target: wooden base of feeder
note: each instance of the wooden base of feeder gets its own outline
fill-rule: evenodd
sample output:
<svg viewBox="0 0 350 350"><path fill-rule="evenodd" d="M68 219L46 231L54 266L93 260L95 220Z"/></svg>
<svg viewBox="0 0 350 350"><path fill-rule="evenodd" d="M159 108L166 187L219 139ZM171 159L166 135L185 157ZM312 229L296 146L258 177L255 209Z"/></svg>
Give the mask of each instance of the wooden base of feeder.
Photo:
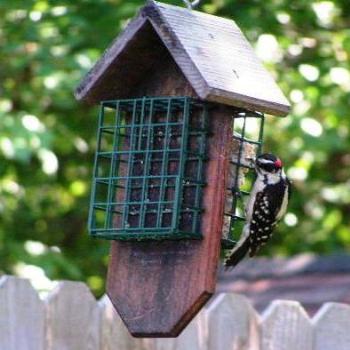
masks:
<svg viewBox="0 0 350 350"><path fill-rule="evenodd" d="M217 266L219 261L221 233L223 223L224 205L224 196L227 178L229 148L231 144L232 130L232 118L225 108L218 108L211 116L209 121L212 133L208 141L209 160L206 169L206 180L208 184L204 189L203 202L204 211L201 222L203 236L202 240L163 241L159 242L120 242L116 241L112 243L107 285L107 294L132 335L136 337L176 337L192 319L215 291Z"/></svg>

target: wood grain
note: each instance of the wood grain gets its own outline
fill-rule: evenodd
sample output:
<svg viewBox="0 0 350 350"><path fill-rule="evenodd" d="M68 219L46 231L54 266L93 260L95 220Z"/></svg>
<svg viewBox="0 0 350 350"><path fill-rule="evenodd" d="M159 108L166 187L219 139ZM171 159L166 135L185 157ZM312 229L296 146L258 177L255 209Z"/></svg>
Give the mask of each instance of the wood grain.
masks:
<svg viewBox="0 0 350 350"><path fill-rule="evenodd" d="M45 312L44 305L31 285L30 281L10 276L4 276L0 278L0 349L9 350L42 350L46 349L44 345L45 335Z"/></svg>
<svg viewBox="0 0 350 350"><path fill-rule="evenodd" d="M45 301L47 318L46 350L80 349L91 350L99 349L99 312L97 302L85 284L78 282L73 282L65 281L61 283L53 290Z"/></svg>
<svg viewBox="0 0 350 350"><path fill-rule="evenodd" d="M126 62L122 61L128 51L133 51L132 49L135 45L135 41L140 41L148 35L148 30L147 19L140 14L130 22L122 33L117 37L90 71L83 79L75 91L75 96L78 100L82 99L89 103L98 103L102 100L109 100L113 95L115 99L121 92L121 88L129 88L127 83L130 79L123 81L123 77L129 78L123 73L123 69L117 69L118 66L122 67ZM148 45L152 45L152 39L147 38ZM143 55L142 47L142 43L138 43L141 45L139 54ZM133 69L138 70L138 63ZM144 36L140 33L144 30ZM134 59L130 62L135 64ZM128 73L130 70L125 67ZM109 89L113 90L109 93Z"/></svg>
<svg viewBox="0 0 350 350"><path fill-rule="evenodd" d="M152 350L211 350L207 348L207 338L205 312L203 308L176 339L172 338L167 339L161 338L157 339L153 339L153 345Z"/></svg>
<svg viewBox="0 0 350 350"><path fill-rule="evenodd" d="M278 115L284 115L288 113L290 107L288 101L258 58L253 49L234 21L196 11L189 11L183 8L161 3L154 6L150 4L145 10L156 30L187 78L201 98L212 101ZM197 75L191 65L196 67L200 76L205 82L207 88L202 90L196 89ZM166 26L166 32L177 45L168 45L168 36L162 35ZM149 14L147 8L152 8Z"/></svg>
<svg viewBox="0 0 350 350"><path fill-rule="evenodd" d="M144 96L191 96L214 102L282 115L288 112L289 104L273 80L256 57L240 30L232 21L177 7L149 1L121 35L114 42L76 90L76 97L92 103L108 99ZM221 231L223 226L224 200L228 168L230 144L232 133L232 108L216 103L210 114L210 128L214 135L210 137L208 153L209 159L206 170L206 180L208 184L204 191L203 202L204 212L201 225L204 238L200 241L129 242L113 242L108 277L107 292L112 302L132 334L139 337L166 337L177 336L215 291L217 265L219 258Z"/></svg>
<svg viewBox="0 0 350 350"><path fill-rule="evenodd" d="M235 23L231 20L195 11L189 11L184 8L149 1L114 42L83 80L77 88L75 94L76 98L91 103L96 103L102 100L132 97L139 84L147 83L152 66L160 68L164 58L167 54L171 56L193 89L200 98L210 101L283 116L289 112L290 105L270 74L256 56L251 46Z"/></svg>
<svg viewBox="0 0 350 350"><path fill-rule="evenodd" d="M145 350L141 339L136 339L131 336L119 316L115 310L108 297L106 295L99 301L100 317L101 315L100 324L100 328L101 332L100 339L100 350Z"/></svg>
<svg viewBox="0 0 350 350"><path fill-rule="evenodd" d="M323 306L314 317L312 321L314 328L314 350L346 350L350 349L350 334L349 330L350 318L350 306L345 304L335 303L330 302L323 305Z"/></svg>
<svg viewBox="0 0 350 350"><path fill-rule="evenodd" d="M278 300L272 303L264 313L262 318L261 335L261 344L262 350L273 350L277 349L282 350L293 350L297 349L308 350L313 350L313 338L311 322L305 311L299 303L294 301Z"/></svg>
<svg viewBox="0 0 350 350"><path fill-rule="evenodd" d="M108 274L107 293L125 323L132 334L139 337L170 337L177 336L196 314L215 291L217 266L219 259L221 232L223 223L224 201L224 194L227 176L230 140L232 136L232 120L230 109L219 106L211 111L210 129L213 133L209 140L208 154L209 158L206 171L206 180L208 184L204 190L203 199L204 214L202 216L202 226L203 240L166 241L160 242L112 242L111 256Z"/></svg>
<svg viewBox="0 0 350 350"><path fill-rule="evenodd" d="M244 296L232 294L220 294L213 302L207 310L208 326L208 349L252 350L259 350L259 332L258 317L255 311L252 307L249 302ZM280 350L279 348L275 348L275 350Z"/></svg>
<svg viewBox="0 0 350 350"><path fill-rule="evenodd" d="M62 291L62 285L49 293L48 299L52 304L47 309L28 280L10 276L1 276L0 281L0 350L7 350L80 350L84 349L105 350L209 350L215 349L242 350L290 350L350 350L350 337L349 333L350 305L330 302L326 303L310 321L304 309L299 303L291 301L274 301L260 318L245 297L230 293L220 294L213 299L208 307L204 307L177 339L138 339L132 338L106 295L97 304L85 284L78 282L69 282L69 287L65 286L65 297L58 296ZM56 342L46 342L54 334ZM98 314L96 318L96 305ZM258 343L260 333L260 346Z"/></svg>

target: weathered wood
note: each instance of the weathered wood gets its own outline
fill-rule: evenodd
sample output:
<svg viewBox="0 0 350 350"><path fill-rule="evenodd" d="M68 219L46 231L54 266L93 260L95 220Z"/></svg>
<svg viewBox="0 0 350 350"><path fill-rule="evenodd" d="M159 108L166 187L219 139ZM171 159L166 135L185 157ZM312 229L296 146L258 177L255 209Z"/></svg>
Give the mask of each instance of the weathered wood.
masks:
<svg viewBox="0 0 350 350"><path fill-rule="evenodd" d="M207 312L208 324L208 349L252 350L259 350L259 336L258 317L251 305L245 297L234 294L220 294L212 303L209 307Z"/></svg>
<svg viewBox="0 0 350 350"><path fill-rule="evenodd" d="M207 335L208 337L206 326L205 311L202 309L177 338L168 338L154 339L152 350L207 350Z"/></svg>
<svg viewBox="0 0 350 350"><path fill-rule="evenodd" d="M287 100L270 75L256 56L247 40L234 22L230 20L183 8L149 1L136 18L132 20L125 30L114 42L78 87L76 91L76 99L83 100L93 103L106 99L123 97L127 93L132 97L132 89L148 79L151 67L157 67L162 61L165 48L173 58L198 96L206 100L245 108L249 110L256 110L277 115L284 115L288 113L290 106Z"/></svg>
<svg viewBox="0 0 350 350"><path fill-rule="evenodd" d="M101 316L100 329L100 350L145 350L142 340L134 338L130 335L119 315L118 315L108 297L106 295L99 301L99 305Z"/></svg>
<svg viewBox="0 0 350 350"><path fill-rule="evenodd" d="M255 312L245 297L233 294L221 294L206 308L202 310L177 339L137 339L131 337L106 296L97 303L83 283L63 282L48 297L45 318L45 303L40 300L37 293L27 280L3 275L0 279L0 350L50 350L54 349L67 350L83 349L106 350L205 350L213 349L246 350L350 350L350 336L348 330L350 322L350 305L329 302L323 306L311 321L299 303L288 301L276 301L265 311L259 323ZM259 346L259 333L261 340Z"/></svg>
<svg viewBox="0 0 350 350"><path fill-rule="evenodd" d="M204 312L202 309L196 316L188 325L175 341L175 350L185 350L189 349L194 350L207 350L206 344L207 336L205 325Z"/></svg>
<svg viewBox="0 0 350 350"><path fill-rule="evenodd" d="M76 97L90 102L127 97L165 95L198 97L202 99L281 115L287 113L289 104L273 80L256 57L247 41L233 21L177 7L149 1L121 35L114 42L76 90ZM223 225L224 201L227 184L230 146L232 131L231 109L217 104L210 114L210 127L213 135L209 141L209 161L206 170L206 180L208 184L204 191L203 200L204 213L201 218L202 241L160 242L112 242L111 259L108 274L107 292L114 306L133 335L141 337L164 337L177 336L209 298L215 290L216 272L219 257L221 233Z"/></svg>
<svg viewBox="0 0 350 350"><path fill-rule="evenodd" d="M136 97L151 96L185 96L198 98L198 96L189 83L178 66L176 64L168 51L161 49L163 43L159 42L159 48L155 49L162 52L160 62L153 66L147 75L147 79L144 79L135 89L132 94Z"/></svg>
<svg viewBox="0 0 350 350"><path fill-rule="evenodd" d="M232 135L232 119L230 110L222 107L218 107L211 112L210 129L213 133L209 140L208 154L209 158L206 169L206 180L208 184L203 191L203 204L204 212L201 219L203 239L197 240L150 242L135 243L131 242L112 242L111 257L108 274L107 292L112 302L131 332L135 336L173 337L178 335L215 291L217 266L219 259L221 231L223 223L224 203L224 197L228 168L230 142Z"/></svg>
<svg viewBox="0 0 350 350"><path fill-rule="evenodd" d="M9 350L42 350L46 349L44 345L45 333L45 312L44 305L39 298L37 293L33 288L28 280L18 278L9 276L4 276L0 278L0 349Z"/></svg>
<svg viewBox="0 0 350 350"><path fill-rule="evenodd" d="M95 350L99 348L99 311L97 303L90 291L84 283L64 281L59 284L49 295L45 301L46 305L47 319L46 350L84 349L89 350Z"/></svg>
<svg viewBox="0 0 350 350"><path fill-rule="evenodd" d="M305 311L299 303L294 301L274 301L264 313L262 317L261 332L261 342L262 350L294 350L298 349L307 350L313 350L312 345L313 343L311 322Z"/></svg>
<svg viewBox="0 0 350 350"><path fill-rule="evenodd" d="M154 92L148 91L148 96L158 96L171 95L166 89L162 89L162 86L171 86L171 93L178 96L189 96L198 97L192 87L185 78L149 21L140 14L127 27L119 37L106 52L80 85L75 92L76 99L83 99L90 103L95 103L101 100L136 97L145 95L145 91L151 86L159 87ZM167 80L174 76L173 71L178 76L177 81L178 88L168 84Z"/></svg>
<svg viewBox="0 0 350 350"><path fill-rule="evenodd" d="M290 106L287 100L270 75L263 66L250 45L234 21L200 12L177 7L165 4L158 3L157 10L157 15L150 15L152 23L156 22L155 28L164 41L175 60L179 65L190 83L193 81L193 70L190 63L194 64L208 87L203 93L194 88L199 96L210 101L227 104L248 109L279 115L287 114ZM169 45L162 35L164 31L163 26L166 26L172 41L178 40L178 45L182 50L180 59L178 59L178 52L172 52L173 46ZM189 61L185 61L184 53L188 55ZM164 24L159 31L160 24Z"/></svg>
<svg viewBox="0 0 350 350"><path fill-rule="evenodd" d="M350 320L350 306L348 305L337 303L326 303L313 318L312 322L314 326L314 350L350 350L350 334L349 330Z"/></svg>
<svg viewBox="0 0 350 350"><path fill-rule="evenodd" d="M120 70L116 71L113 67L118 65L125 67L127 73L130 71L125 65L124 61L129 55L132 60L133 55L122 54L124 50L129 51L135 47L135 41L141 42L144 37L149 41L148 45L152 45L152 39L148 34L150 26L142 15L138 15L135 19L131 21L125 29L106 51L100 59L82 81L75 91L75 96L78 100L83 99L90 103L95 103L101 100L109 100L114 94L114 99L122 93L122 89L117 87L117 83L122 83L124 89L127 89L133 75L129 77ZM142 44L139 44L138 50L140 55L145 54L142 49ZM140 74L141 65L135 65L133 68ZM142 56L137 56L138 60ZM142 37L142 29L144 33ZM125 82L123 78L127 79Z"/></svg>

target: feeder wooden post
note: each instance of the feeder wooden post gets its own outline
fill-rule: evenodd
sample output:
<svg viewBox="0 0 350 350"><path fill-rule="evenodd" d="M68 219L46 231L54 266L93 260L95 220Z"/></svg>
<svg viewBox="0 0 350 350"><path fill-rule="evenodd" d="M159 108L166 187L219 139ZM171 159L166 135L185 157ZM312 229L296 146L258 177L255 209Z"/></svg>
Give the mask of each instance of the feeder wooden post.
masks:
<svg viewBox="0 0 350 350"><path fill-rule="evenodd" d="M229 158L229 147L232 136L232 118L226 108L218 107L213 116L210 126L213 133L209 140L209 160L207 166L207 182L217 185L204 188L203 204L204 212L202 219L203 240L174 241L166 241L154 243L112 242L111 257L108 274L107 293L132 334L141 337L172 337L177 336L215 291L217 265L219 260L221 233L224 214L224 198L222 194L225 190Z"/></svg>

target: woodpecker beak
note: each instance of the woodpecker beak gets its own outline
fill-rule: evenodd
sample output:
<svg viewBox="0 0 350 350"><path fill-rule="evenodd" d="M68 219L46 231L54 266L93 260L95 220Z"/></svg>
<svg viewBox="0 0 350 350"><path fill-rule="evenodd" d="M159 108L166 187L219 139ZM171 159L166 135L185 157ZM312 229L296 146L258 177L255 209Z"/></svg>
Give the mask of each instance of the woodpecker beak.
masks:
<svg viewBox="0 0 350 350"><path fill-rule="evenodd" d="M282 163L280 159L277 159L274 163L274 165L278 168L282 168Z"/></svg>

